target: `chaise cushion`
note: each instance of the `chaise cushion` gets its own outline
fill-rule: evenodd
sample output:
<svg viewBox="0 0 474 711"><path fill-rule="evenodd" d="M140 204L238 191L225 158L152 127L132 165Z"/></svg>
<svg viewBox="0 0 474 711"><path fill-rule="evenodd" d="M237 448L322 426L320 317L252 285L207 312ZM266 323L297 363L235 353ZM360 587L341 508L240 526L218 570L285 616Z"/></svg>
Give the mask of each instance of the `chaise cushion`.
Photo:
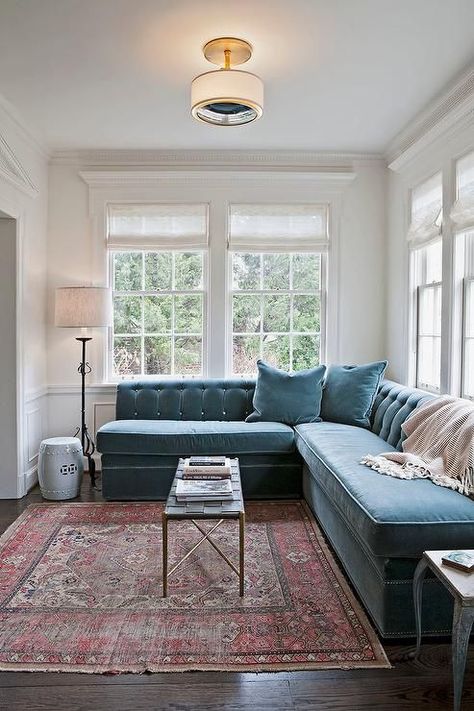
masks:
<svg viewBox="0 0 474 711"><path fill-rule="evenodd" d="M348 523L354 534L374 555L402 557L420 556L424 550L472 547L474 536L474 501L454 491L437 486L428 480L402 480L382 475L359 463L361 458L368 453L375 455L395 449L371 431L354 426L325 422L315 424L303 424L296 427L296 443L311 472L336 508Z"/></svg>
<svg viewBox="0 0 474 711"><path fill-rule="evenodd" d="M101 427L97 434L97 446L100 453L109 453L171 455L214 454L231 453L235 455L249 453L265 453L269 454L288 453L294 451L294 432L292 428L280 423L268 422L247 423L243 422L152 420L119 420L108 423Z"/></svg>

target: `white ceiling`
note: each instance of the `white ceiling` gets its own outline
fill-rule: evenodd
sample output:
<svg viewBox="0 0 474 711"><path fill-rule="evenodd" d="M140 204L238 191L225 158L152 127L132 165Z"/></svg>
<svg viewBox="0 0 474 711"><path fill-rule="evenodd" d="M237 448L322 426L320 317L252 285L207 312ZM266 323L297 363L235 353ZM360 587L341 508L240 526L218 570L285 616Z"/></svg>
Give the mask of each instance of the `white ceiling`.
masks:
<svg viewBox="0 0 474 711"><path fill-rule="evenodd" d="M377 152L382 150L397 132L474 58L474 0L158 0L0 0L0 92L44 138L51 148L268 149ZM242 37L254 43L254 57L245 67L261 76L265 83L265 114L260 121L246 126L227 128L202 125L191 118L188 106L191 77L212 67L202 58L201 46L212 37L228 34Z"/></svg>

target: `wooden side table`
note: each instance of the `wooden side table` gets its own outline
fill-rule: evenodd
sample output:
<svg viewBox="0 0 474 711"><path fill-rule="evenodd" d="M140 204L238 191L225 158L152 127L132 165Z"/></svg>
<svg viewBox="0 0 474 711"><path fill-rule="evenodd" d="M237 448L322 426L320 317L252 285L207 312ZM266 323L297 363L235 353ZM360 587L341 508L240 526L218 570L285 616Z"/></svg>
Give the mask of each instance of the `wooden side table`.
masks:
<svg viewBox="0 0 474 711"><path fill-rule="evenodd" d="M419 654L421 643L421 618L423 581L428 568L432 570L437 577L454 597L454 609L452 635L452 652L454 699L454 711L460 711L464 676L469 640L474 618L474 573L466 573L441 564L442 557L451 551L425 551L416 569L414 576L414 601L417 637L416 655ZM466 551L473 554L473 550Z"/></svg>

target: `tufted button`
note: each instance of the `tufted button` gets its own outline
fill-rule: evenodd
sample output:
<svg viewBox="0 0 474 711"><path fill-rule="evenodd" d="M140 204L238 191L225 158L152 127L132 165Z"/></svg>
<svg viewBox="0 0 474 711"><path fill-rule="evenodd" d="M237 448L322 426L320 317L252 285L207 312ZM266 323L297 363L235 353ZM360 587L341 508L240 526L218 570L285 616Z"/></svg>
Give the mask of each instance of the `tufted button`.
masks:
<svg viewBox="0 0 474 711"><path fill-rule="evenodd" d="M227 414L226 411L223 411L223 415L226 415Z"/></svg>
<svg viewBox="0 0 474 711"><path fill-rule="evenodd" d="M180 411L179 414L179 416L182 416L183 414L184 413Z"/></svg>
<svg viewBox="0 0 474 711"><path fill-rule="evenodd" d="M161 413L159 412L157 412L157 416L161 416Z"/></svg>
<svg viewBox="0 0 474 711"><path fill-rule="evenodd" d="M138 412L136 410L134 413L135 418L136 417L138 416Z"/></svg>

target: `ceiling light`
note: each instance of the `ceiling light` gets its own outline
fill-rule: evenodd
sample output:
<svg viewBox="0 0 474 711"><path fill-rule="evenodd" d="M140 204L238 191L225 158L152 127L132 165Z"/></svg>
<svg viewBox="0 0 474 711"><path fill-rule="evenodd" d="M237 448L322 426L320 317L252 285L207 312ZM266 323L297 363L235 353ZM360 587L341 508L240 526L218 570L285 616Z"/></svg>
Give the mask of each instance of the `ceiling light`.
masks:
<svg viewBox="0 0 474 711"><path fill-rule="evenodd" d="M252 54L252 47L248 42L236 38L224 37L209 41L203 48L204 55L208 61L214 64L221 65L221 69L209 71L194 78L192 84L191 93L192 115L197 119L206 123L224 126L233 126L248 123L261 117L263 113L263 83L259 77L249 72L233 69L231 65L238 65L248 61Z"/></svg>

